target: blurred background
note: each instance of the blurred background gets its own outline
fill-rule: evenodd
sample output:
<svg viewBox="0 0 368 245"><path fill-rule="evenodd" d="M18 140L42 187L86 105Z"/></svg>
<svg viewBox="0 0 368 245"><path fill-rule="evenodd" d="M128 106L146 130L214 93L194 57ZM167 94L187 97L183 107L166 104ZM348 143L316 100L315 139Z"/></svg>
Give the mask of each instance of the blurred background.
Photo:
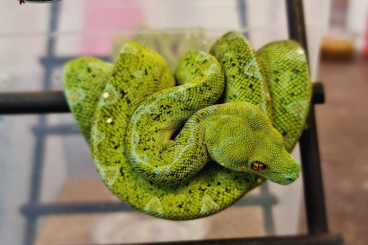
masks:
<svg viewBox="0 0 368 245"><path fill-rule="evenodd" d="M291 185L283 187L269 182L247 194L237 205L211 217L189 222L169 222L149 217L127 208L124 212L110 212L104 209L87 214L83 208L100 203L114 203L119 202L104 185L95 171L87 145L77 129L71 114L47 114L49 115L0 116L0 244L104 244L245 237L302 234L306 234L306 224L301 177ZM36 4L28 3L20 5L18 0L0 1L0 92L62 90L62 66L67 60L82 56L93 56L112 62L124 40L133 39L145 44L163 55L173 70L179 57L191 49L208 50L214 40L230 30L238 31L246 35L256 50L269 42L288 38L285 0L105 0L66 0L50 4ZM310 66L312 81L322 81L325 87L326 104L316 106L316 114L329 228L331 232L342 233L346 244L362 245L368 241L368 166L366 162L368 156L368 115L365 108L368 104L368 40L368 0L306 0L304 6L308 42ZM292 154L299 159L298 146ZM76 210L72 204L80 204Z"/></svg>

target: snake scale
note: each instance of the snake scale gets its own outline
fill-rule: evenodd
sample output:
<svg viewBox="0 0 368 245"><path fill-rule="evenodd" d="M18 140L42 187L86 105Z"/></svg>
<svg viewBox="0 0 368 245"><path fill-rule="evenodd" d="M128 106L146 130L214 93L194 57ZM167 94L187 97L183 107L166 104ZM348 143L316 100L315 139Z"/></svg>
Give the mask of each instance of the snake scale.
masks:
<svg viewBox="0 0 368 245"><path fill-rule="evenodd" d="M90 146L95 166L100 176L111 191L120 199L137 210L156 217L173 220L189 220L209 216L224 210L267 179L280 184L289 184L299 176L300 164L289 155L301 135L307 115L312 92L305 53L295 41L281 41L268 44L256 52L242 35L235 32L228 32L214 43L209 54L201 51L190 51L180 59L174 75L161 55L138 43L126 42L115 64L106 63L94 58L84 57L67 62L63 71L65 94L72 112L83 135Z"/></svg>

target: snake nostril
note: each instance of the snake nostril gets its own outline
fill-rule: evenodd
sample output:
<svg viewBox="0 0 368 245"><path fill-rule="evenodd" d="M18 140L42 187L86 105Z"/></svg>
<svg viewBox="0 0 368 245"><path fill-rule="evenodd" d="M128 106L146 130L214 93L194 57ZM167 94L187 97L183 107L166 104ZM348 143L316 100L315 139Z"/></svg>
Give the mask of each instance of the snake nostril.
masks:
<svg viewBox="0 0 368 245"><path fill-rule="evenodd" d="M285 176L285 179L290 183L294 181L298 178L298 175L295 173L291 173L293 174L289 174Z"/></svg>

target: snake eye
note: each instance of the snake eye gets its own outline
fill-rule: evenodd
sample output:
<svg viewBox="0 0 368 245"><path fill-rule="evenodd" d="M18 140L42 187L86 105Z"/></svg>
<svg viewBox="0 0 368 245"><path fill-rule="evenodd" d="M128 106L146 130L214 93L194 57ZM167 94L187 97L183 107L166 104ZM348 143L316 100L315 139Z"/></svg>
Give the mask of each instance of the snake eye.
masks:
<svg viewBox="0 0 368 245"><path fill-rule="evenodd" d="M266 167L267 166L263 163L259 162L253 162L251 165L252 169L255 170L264 170Z"/></svg>

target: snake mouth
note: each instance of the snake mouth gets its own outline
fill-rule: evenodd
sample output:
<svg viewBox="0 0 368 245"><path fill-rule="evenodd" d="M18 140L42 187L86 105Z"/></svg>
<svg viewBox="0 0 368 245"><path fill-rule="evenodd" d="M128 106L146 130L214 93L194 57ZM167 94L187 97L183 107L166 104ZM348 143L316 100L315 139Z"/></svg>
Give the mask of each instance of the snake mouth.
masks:
<svg viewBox="0 0 368 245"><path fill-rule="evenodd" d="M278 184L283 185L287 185L293 183L299 176L299 172L291 172L293 173L282 174L276 175L278 176L266 177L266 178L271 181Z"/></svg>
<svg viewBox="0 0 368 245"><path fill-rule="evenodd" d="M289 174L285 174L284 177L285 181L282 183L279 184L286 185L291 184L293 182L299 177L299 173L295 172L293 172Z"/></svg>

